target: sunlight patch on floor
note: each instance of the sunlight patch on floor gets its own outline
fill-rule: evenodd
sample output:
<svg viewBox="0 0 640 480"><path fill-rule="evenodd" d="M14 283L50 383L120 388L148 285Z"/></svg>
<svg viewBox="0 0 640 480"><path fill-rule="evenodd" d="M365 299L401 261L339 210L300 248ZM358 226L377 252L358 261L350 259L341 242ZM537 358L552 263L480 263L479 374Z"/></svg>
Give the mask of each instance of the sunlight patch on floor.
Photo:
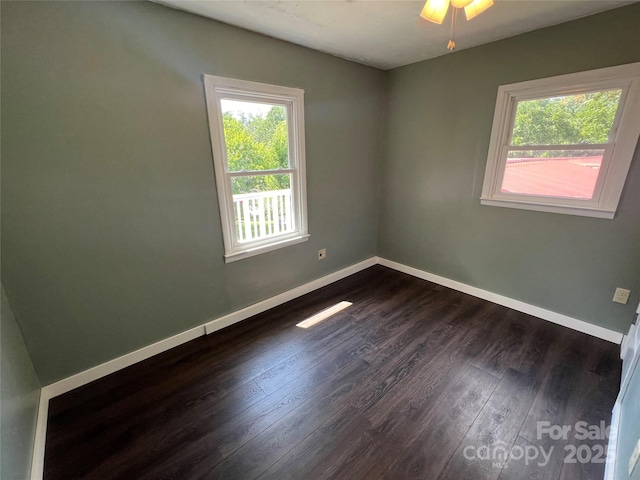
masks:
<svg viewBox="0 0 640 480"><path fill-rule="evenodd" d="M352 302L342 301L337 304L319 312L299 323L295 325L301 328L308 328L328 318L346 308L352 305Z"/></svg>

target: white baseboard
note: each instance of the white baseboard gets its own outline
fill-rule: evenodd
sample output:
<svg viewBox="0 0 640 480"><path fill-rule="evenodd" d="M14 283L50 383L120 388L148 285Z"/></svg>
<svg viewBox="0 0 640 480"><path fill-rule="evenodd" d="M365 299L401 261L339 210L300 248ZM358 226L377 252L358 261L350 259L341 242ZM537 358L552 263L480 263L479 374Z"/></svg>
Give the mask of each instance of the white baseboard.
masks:
<svg viewBox="0 0 640 480"><path fill-rule="evenodd" d="M364 261L325 276L250 306L209 322L205 325L206 333L209 334L213 332L282 304L332 283L370 267L377 263L377 257L372 257Z"/></svg>
<svg viewBox="0 0 640 480"><path fill-rule="evenodd" d="M624 334L555 312L504 296L453 280L382 258L378 257L378 264L464 293L513 309L551 322L584 333L615 343L620 344Z"/></svg>
<svg viewBox="0 0 640 480"><path fill-rule="evenodd" d="M49 400L74 389L175 347L201 336L211 333L251 317L257 314L347 277L372 266L378 262L375 256L270 298L165 339L46 386L42 388L41 393L38 414L31 470L31 480L42 480L43 476L46 433Z"/></svg>
<svg viewBox="0 0 640 480"><path fill-rule="evenodd" d="M205 334L205 330L204 325L202 325L157 342L81 372L49 385L43 388L47 393L50 399L52 398L89 383L122 369L194 339Z"/></svg>
<svg viewBox="0 0 640 480"><path fill-rule="evenodd" d="M236 323L349 276L377 264L493 302L608 341L619 344L622 339L622 334L605 328L478 288L379 257L373 257L237 311L216 319L107 362L46 386L42 387L37 421L30 480L42 480L43 476L46 433L49 400L57 396L187 342L200 336L206 335Z"/></svg>
<svg viewBox="0 0 640 480"><path fill-rule="evenodd" d="M31 467L30 472L30 480L42 480L43 476L46 434L48 415L48 409L50 397L46 394L45 387L41 389L37 416Z"/></svg>

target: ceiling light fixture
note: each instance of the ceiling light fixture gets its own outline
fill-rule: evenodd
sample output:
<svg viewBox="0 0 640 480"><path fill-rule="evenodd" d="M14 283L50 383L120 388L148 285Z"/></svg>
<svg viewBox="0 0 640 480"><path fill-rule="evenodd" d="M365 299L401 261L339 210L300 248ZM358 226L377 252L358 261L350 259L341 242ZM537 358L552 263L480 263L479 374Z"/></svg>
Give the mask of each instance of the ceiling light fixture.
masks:
<svg viewBox="0 0 640 480"><path fill-rule="evenodd" d="M421 12L420 16L425 19L441 25L449 8L449 3L453 7L450 34L450 39L447 48L452 51L455 47L454 36L454 25L457 14L457 10L464 8L467 20L472 19L493 5L493 0L427 0Z"/></svg>

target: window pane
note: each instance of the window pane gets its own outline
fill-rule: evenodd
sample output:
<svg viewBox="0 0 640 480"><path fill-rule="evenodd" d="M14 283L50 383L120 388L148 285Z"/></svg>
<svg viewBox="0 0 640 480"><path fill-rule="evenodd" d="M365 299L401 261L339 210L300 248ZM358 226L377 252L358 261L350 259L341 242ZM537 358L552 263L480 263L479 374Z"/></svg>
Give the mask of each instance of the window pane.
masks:
<svg viewBox="0 0 640 480"><path fill-rule="evenodd" d="M292 205L291 174L281 175L260 175L236 177L232 178L233 206L238 243L246 242L291 232L296 229Z"/></svg>
<svg viewBox="0 0 640 480"><path fill-rule="evenodd" d="M289 168L288 138L286 108L280 105L226 99L222 99L221 103L228 168L229 172L271 170Z"/></svg>
<svg viewBox="0 0 640 480"><path fill-rule="evenodd" d="M604 150L572 150L568 151L509 151L501 191L503 193L524 194L582 199L592 199L594 190L600 170Z"/></svg>
<svg viewBox="0 0 640 480"><path fill-rule="evenodd" d="M609 142L609 136L620 100L622 89L612 90L523 101L518 101L511 144L515 146L526 145L602 144Z"/></svg>

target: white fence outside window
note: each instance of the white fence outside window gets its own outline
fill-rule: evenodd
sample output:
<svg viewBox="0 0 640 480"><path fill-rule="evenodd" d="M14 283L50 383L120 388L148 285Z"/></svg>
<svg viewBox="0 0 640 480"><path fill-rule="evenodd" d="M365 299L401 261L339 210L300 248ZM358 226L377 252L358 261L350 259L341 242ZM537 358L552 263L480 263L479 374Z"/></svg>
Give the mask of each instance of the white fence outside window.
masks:
<svg viewBox="0 0 640 480"><path fill-rule="evenodd" d="M295 230L295 221L292 208L292 193L291 189L233 195L233 205L238 242L244 242L256 240L276 235L288 233Z"/></svg>

